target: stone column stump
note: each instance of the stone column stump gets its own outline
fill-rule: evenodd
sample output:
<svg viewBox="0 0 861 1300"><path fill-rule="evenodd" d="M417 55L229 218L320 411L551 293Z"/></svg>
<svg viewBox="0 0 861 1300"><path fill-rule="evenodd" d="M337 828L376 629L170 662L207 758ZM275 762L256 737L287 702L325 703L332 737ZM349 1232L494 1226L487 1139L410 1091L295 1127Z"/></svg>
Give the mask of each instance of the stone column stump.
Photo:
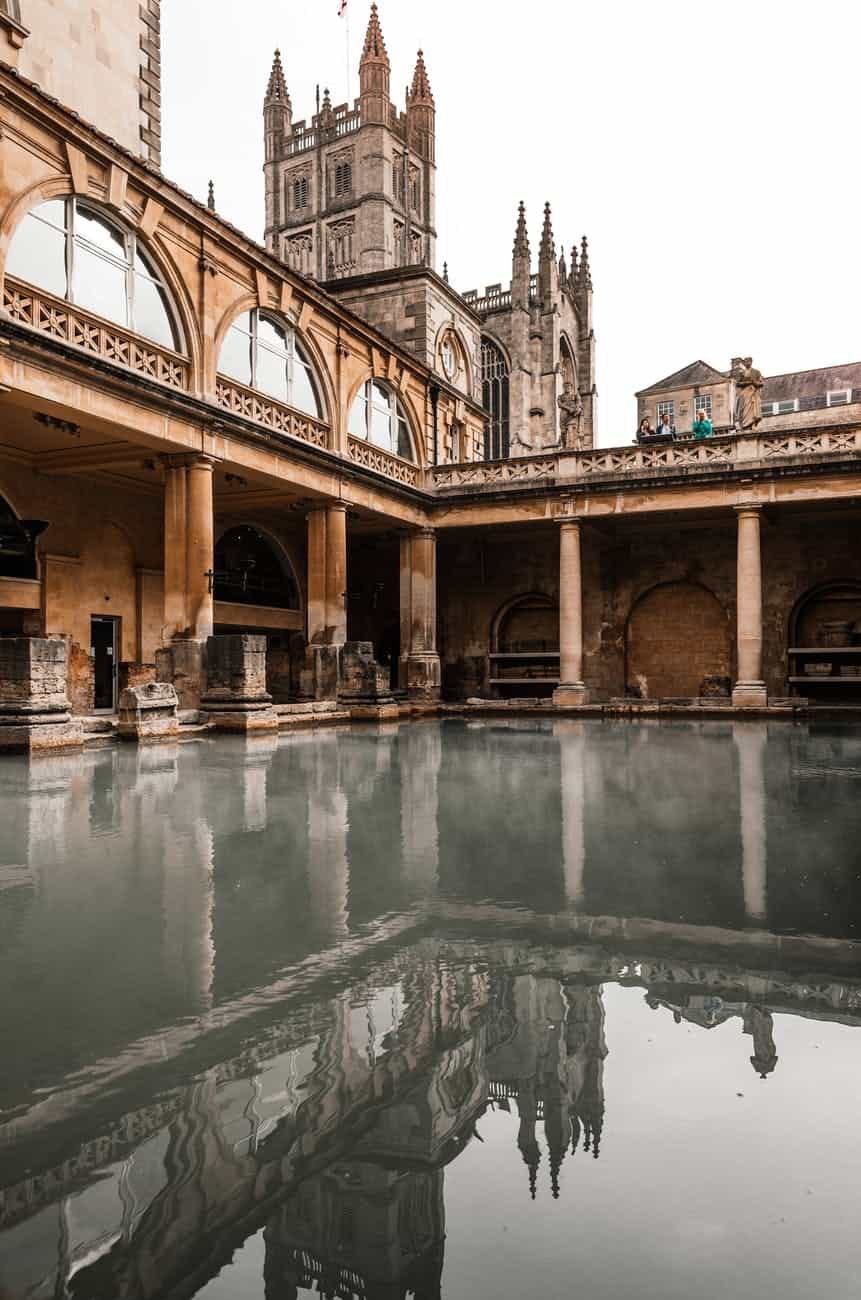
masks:
<svg viewBox="0 0 861 1300"><path fill-rule="evenodd" d="M0 751L27 753L72 748L83 744L82 723L78 720L72 720L67 692L67 642L60 638L0 637Z"/></svg>
<svg viewBox="0 0 861 1300"><path fill-rule="evenodd" d="M119 697L117 731L120 738L141 743L174 739L179 731L177 694L171 683L151 682L139 686L124 688Z"/></svg>
<svg viewBox="0 0 861 1300"><path fill-rule="evenodd" d="M354 641L345 643L341 649L340 666L339 702L349 707L353 717L394 718L399 717L399 708L391 692L389 669L375 661L372 642Z"/></svg>
<svg viewBox="0 0 861 1300"><path fill-rule="evenodd" d="M278 717L266 688L266 636L246 634L212 635L207 641L206 660L206 687L201 702L201 710L206 712L218 730L242 733L277 729Z"/></svg>

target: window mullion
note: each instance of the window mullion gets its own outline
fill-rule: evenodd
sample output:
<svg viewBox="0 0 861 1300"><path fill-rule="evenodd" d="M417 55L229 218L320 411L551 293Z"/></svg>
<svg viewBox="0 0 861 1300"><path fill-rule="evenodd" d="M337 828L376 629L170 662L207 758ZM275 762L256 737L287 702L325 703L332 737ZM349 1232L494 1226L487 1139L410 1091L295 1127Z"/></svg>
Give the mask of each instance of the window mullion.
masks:
<svg viewBox="0 0 861 1300"><path fill-rule="evenodd" d="M74 303L74 254L75 232L75 199L70 197L66 202L66 258L67 292L69 301Z"/></svg>

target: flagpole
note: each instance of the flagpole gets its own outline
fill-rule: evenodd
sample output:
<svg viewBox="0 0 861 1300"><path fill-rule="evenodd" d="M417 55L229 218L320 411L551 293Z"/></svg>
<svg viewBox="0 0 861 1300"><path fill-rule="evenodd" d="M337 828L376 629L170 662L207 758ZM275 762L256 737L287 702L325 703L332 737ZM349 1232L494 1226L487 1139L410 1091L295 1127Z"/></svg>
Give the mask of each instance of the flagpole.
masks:
<svg viewBox="0 0 861 1300"><path fill-rule="evenodd" d="M346 20L346 99L348 112L350 107L350 25L349 2L347 1L344 12Z"/></svg>

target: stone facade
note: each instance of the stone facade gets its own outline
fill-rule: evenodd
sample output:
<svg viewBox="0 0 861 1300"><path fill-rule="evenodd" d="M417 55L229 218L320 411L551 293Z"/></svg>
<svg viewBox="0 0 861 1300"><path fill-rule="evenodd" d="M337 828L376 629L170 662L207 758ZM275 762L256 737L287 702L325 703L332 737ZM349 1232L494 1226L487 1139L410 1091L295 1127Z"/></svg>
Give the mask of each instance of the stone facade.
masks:
<svg viewBox="0 0 861 1300"><path fill-rule="evenodd" d="M98 125L127 149L159 166L161 159L161 89L160 0L61 0L7 0L0 8L0 36L5 36L4 60L15 63L21 75L37 83L47 93Z"/></svg>
<svg viewBox="0 0 861 1300"><path fill-rule="evenodd" d="M797 428L826 427L861 418L861 362L765 377L761 395L763 428L775 432ZM646 417L656 429L665 410L678 436L689 436L698 410L704 406L716 433L734 430L736 393L731 370L719 371L702 360L698 360L637 393L637 428Z"/></svg>

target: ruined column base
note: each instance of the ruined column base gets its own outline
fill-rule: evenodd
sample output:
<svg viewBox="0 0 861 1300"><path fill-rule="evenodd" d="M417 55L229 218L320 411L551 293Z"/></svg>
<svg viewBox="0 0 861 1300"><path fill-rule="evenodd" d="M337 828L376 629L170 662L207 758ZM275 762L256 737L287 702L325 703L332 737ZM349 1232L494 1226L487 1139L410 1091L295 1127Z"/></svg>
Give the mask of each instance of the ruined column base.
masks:
<svg viewBox="0 0 861 1300"><path fill-rule="evenodd" d="M47 752L79 748L83 743L83 729L80 720L74 720L67 714L54 716L44 715L39 717L8 715L0 717L0 752L11 753L28 753Z"/></svg>
<svg viewBox="0 0 861 1300"><path fill-rule="evenodd" d="M765 683L761 681L755 682L738 682L732 690L732 704L734 708L766 709L768 702L768 698Z"/></svg>
<svg viewBox="0 0 861 1300"><path fill-rule="evenodd" d="M581 706L589 702L589 693L583 682L576 682L572 683L560 683L553 692L552 701L554 707L564 708Z"/></svg>
<svg viewBox="0 0 861 1300"><path fill-rule="evenodd" d="M338 694L340 655L341 647L337 645L321 644L309 644L306 649L305 668L300 671L300 699L305 702L318 701L336 701Z"/></svg>
<svg viewBox="0 0 861 1300"><path fill-rule="evenodd" d="M214 704L204 698L202 705L202 709L217 731L243 734L278 730L278 716L273 705L259 702L235 702Z"/></svg>
<svg viewBox="0 0 861 1300"><path fill-rule="evenodd" d="M80 720L72 720L67 695L67 645L63 638L0 637L0 751L26 753L76 748L83 743L83 730Z"/></svg>
<svg viewBox="0 0 861 1300"><path fill-rule="evenodd" d="M395 703L391 690L389 669L375 661L372 642L353 641L345 643L341 650L340 663L340 681L338 689L338 700L350 707L387 706Z"/></svg>
<svg viewBox="0 0 861 1300"><path fill-rule="evenodd" d="M178 707L177 693L171 683L152 682L139 686L126 688L121 692L119 700L117 733L121 739L142 743L174 739L179 734Z"/></svg>
<svg viewBox="0 0 861 1300"><path fill-rule="evenodd" d="M198 710L205 685L206 663L206 642L201 639L173 640L175 641L155 651L157 683L170 683L175 689L179 710Z"/></svg>
<svg viewBox="0 0 861 1300"><path fill-rule="evenodd" d="M254 634L214 635L208 639L206 658L206 689L201 701L201 707L217 730L244 734L277 729L278 719L271 697L266 690L266 637Z"/></svg>
<svg viewBox="0 0 861 1300"><path fill-rule="evenodd" d="M439 703L441 691L441 665L439 655L434 652L417 652L403 657L400 664L400 680L406 687L408 700L423 703Z"/></svg>

